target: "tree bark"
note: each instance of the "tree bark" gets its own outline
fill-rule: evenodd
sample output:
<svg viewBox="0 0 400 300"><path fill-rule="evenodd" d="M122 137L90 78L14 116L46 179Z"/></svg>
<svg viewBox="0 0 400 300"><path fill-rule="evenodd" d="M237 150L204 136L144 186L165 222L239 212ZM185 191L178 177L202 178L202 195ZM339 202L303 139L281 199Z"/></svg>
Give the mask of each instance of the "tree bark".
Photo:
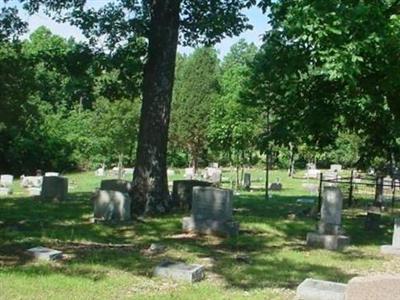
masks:
<svg viewBox="0 0 400 300"><path fill-rule="evenodd" d="M148 55L144 70L143 94L137 152L136 164L132 186L132 210L134 214L144 215L164 212L168 206L169 196L167 177L167 147L172 93L174 78L179 25L180 0L151 0L151 16L148 46Z"/></svg>

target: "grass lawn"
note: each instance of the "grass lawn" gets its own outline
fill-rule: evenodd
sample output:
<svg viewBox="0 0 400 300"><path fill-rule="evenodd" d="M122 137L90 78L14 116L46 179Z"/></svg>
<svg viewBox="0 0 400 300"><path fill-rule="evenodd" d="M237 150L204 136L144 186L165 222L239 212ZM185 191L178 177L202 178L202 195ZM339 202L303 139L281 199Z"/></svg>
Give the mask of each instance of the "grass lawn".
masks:
<svg viewBox="0 0 400 300"><path fill-rule="evenodd" d="M70 200L62 203L44 203L27 196L16 181L13 196L0 199L0 299L203 299L292 299L297 285L307 277L344 282L357 275L382 272L400 272L400 258L379 255L379 245L391 243L393 215L388 214L384 216L381 228L375 232L366 232L363 228L362 208L344 211L344 228L352 240L352 246L340 253L306 248L305 235L314 229L316 221L306 214L312 205L295 203L298 198L317 198L302 187L303 179L288 179L284 171L272 171L271 179L279 177L285 188L280 192L273 192L270 200L265 200L263 191L241 192L235 196L235 208L234 217L241 223L241 232L237 238L223 239L214 237L181 235L181 218L186 214L176 213L127 225L91 224L92 208L89 199L92 192L98 186L102 178L96 177L91 173L68 174L71 185ZM206 266L206 280L190 285L152 277L153 267L166 258L192 263L199 263ZM30 260L25 253L26 248L41 245L64 251L67 255L66 259L52 263L41 263ZM147 255L144 251L153 241L167 246L167 251L157 255ZM255 186L263 187L263 171L252 171ZM236 259L237 254L249 256L250 262L241 262ZM298 216L294 219L287 216L293 212ZM174 178L182 177L179 173Z"/></svg>

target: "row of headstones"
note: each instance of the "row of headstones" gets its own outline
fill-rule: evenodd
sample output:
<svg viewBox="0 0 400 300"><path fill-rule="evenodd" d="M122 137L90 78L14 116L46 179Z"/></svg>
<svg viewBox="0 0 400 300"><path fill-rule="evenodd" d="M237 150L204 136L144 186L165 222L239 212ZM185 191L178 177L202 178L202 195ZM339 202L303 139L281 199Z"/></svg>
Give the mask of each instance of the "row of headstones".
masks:
<svg viewBox="0 0 400 300"><path fill-rule="evenodd" d="M44 199L51 200L57 200L61 201L66 200L68 192L68 179L64 177L59 176L59 173L55 172L46 172L44 176L21 176L21 186L27 189L29 195L34 196L39 196ZM0 175L0 195L4 196L12 194L12 186L14 177L11 175Z"/></svg>

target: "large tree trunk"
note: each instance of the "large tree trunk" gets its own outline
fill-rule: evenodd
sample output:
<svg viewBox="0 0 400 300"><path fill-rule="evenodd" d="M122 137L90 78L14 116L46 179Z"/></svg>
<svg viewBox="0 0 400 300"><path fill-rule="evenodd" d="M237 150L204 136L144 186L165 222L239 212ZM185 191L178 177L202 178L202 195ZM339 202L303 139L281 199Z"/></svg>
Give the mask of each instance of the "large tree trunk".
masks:
<svg viewBox="0 0 400 300"><path fill-rule="evenodd" d="M151 214L164 212L168 203L169 196L166 167L167 148L171 101L174 77L179 25L180 0L151 0L151 16L148 51L148 55L144 70L143 101L141 112L136 164L132 187L132 212L136 214Z"/></svg>

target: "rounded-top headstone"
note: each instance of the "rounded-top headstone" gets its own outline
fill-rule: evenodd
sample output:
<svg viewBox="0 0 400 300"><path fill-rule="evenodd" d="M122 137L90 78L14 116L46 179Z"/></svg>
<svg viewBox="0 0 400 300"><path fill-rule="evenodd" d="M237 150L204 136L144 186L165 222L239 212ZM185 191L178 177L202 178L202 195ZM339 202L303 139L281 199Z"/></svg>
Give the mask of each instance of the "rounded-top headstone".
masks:
<svg viewBox="0 0 400 300"><path fill-rule="evenodd" d="M337 187L324 187L322 198L323 198L321 210L321 222L329 224L340 225L341 223L341 217L343 201L343 196L341 190Z"/></svg>

